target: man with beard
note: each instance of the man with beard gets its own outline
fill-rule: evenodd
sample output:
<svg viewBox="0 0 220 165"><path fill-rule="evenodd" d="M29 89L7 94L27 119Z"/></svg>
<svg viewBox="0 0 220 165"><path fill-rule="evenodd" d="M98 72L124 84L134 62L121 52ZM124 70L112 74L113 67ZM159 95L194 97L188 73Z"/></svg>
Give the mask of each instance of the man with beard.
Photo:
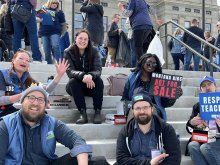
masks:
<svg viewBox="0 0 220 165"><path fill-rule="evenodd" d="M186 149L187 149L185 154L188 155L188 150L191 157L194 165L219 165L220 163L220 156L219 158L220 150L220 139L219 135L220 129L220 123L219 114L216 120L209 120L205 121L200 118L200 104L198 101L193 107L192 113L186 125L187 131L189 132L188 126L194 130L207 131L208 131L208 143L203 143L205 144L195 141L191 141L190 137L189 143ZM215 79L211 76L204 76L200 81L200 92L203 93L217 92L217 88Z"/></svg>
<svg viewBox="0 0 220 165"><path fill-rule="evenodd" d="M166 123L153 113L153 104L149 96L142 94L138 94L132 97L132 109L134 114L134 118L130 120L128 124L123 128L119 134L117 141L116 160L118 165L156 165L160 164L167 165L180 165L181 159L181 154L179 142L177 138L174 130L172 126ZM155 156L155 150L158 153Z"/></svg>
<svg viewBox="0 0 220 165"><path fill-rule="evenodd" d="M3 117L0 123L0 143L1 147L0 154L0 165L10 165L14 164L18 165L22 164L23 165L37 164L42 165L58 165L62 164L69 165L75 164L84 165L88 165L88 156L92 151L92 147L86 144L85 140L83 139L72 130L67 127L64 123L45 113L45 109L47 105L48 100L46 91L42 88L38 86L34 86L29 88L23 92L20 100L22 107L19 111ZM59 158L55 155L56 141L64 145L70 149L70 153L67 154Z"/></svg>

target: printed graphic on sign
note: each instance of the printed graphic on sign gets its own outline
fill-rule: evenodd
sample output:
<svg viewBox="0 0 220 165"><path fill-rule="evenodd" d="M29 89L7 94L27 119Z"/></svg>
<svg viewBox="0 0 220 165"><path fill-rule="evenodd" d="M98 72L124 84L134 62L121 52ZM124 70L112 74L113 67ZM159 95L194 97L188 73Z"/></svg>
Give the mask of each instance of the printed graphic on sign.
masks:
<svg viewBox="0 0 220 165"><path fill-rule="evenodd" d="M200 110L200 116L202 120L214 120L220 117L220 92L214 92L212 93L201 93L199 94Z"/></svg>
<svg viewBox="0 0 220 165"><path fill-rule="evenodd" d="M150 86L149 94L152 95L164 97L170 98L174 99L177 98L177 88L180 87L181 87L182 79L183 77L182 76L174 75L164 74L156 73L152 73L152 76Z"/></svg>

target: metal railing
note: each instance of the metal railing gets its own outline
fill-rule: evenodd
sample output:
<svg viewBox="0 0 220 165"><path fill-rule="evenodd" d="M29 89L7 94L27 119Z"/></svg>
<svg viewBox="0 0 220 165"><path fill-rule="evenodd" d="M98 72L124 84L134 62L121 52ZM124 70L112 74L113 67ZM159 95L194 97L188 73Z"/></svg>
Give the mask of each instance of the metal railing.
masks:
<svg viewBox="0 0 220 165"><path fill-rule="evenodd" d="M196 35L180 25L172 21L169 21L163 24L158 27L158 32L163 26L165 29L165 35L160 37L163 38L165 37L165 46L164 44L165 49L165 53L166 69L168 68L168 36L176 40L182 44L184 46L191 51L196 55L198 56L204 61L210 64L210 75L213 76L213 67L219 70L220 70L220 67L213 62L213 55L214 49L216 52L220 52L220 49L213 45L201 38ZM167 27L169 24L174 25L177 27L178 27L191 36L202 42L202 44L205 44L209 46L210 56L210 58L208 59L200 53L196 51L188 45L186 44L182 41L175 37L171 34L168 34L168 27Z"/></svg>

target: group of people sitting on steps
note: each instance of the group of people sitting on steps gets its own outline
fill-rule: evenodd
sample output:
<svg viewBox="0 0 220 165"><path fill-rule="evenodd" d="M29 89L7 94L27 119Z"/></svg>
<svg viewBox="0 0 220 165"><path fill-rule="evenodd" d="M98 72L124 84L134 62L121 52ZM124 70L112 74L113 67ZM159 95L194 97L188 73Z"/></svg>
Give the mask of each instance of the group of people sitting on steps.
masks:
<svg viewBox="0 0 220 165"><path fill-rule="evenodd" d="M0 125L0 142L1 146L0 155L0 164L37 164L73 164L79 164L83 165L95 163L108 164L104 157L92 157L92 147L86 143L83 139L61 121L47 114L45 110L47 106L48 94L53 91L64 74L67 73L69 80L66 86L67 93L72 96L80 113L80 117L75 123L82 124L88 123L86 109L85 96L90 96L93 98L94 114L93 124L100 124L102 120L101 115L103 96L103 82L100 76L102 71L101 62L97 49L93 48L88 31L82 30L76 34L75 41L69 48L65 50L64 59L59 61L56 65L56 75L53 80L48 85L43 85L32 78L29 71L30 63L30 52L20 49L16 52L12 60L10 69L0 69L0 114L1 118ZM176 99L170 99L149 94L149 86L153 72L162 73L162 66L156 54L144 54L139 60L136 67L132 71L125 85L122 100L128 106L126 116L129 116L126 126L120 132L117 140L116 163L120 165L147 164L156 165L160 164L175 165L180 164L181 158L180 144L173 127L166 123L167 119L165 108L175 105ZM209 159L212 152L204 152L217 147L214 143L203 144L190 142L188 148L192 158L195 163L200 156L204 159L198 159L206 164L212 164L213 159ZM212 77L206 76L200 81L200 88L203 93L216 91L216 82ZM70 153L59 158L55 155L56 141L66 146L70 149ZM198 114L198 107L194 111L187 125L194 128L202 122ZM20 110L16 109L13 104L19 101L22 106ZM177 92L178 98L183 94L182 88L178 88ZM216 123L216 128L218 128L219 119L213 122ZM204 145L206 149L201 149Z"/></svg>

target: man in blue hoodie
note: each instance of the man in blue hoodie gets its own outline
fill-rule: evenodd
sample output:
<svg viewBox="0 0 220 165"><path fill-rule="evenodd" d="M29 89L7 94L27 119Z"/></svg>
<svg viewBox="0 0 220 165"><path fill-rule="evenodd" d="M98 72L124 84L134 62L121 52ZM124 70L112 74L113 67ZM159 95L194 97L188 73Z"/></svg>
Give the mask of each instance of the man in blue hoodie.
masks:
<svg viewBox="0 0 220 165"><path fill-rule="evenodd" d="M14 164L18 165L22 164L25 165L29 164L50 165L58 165L62 164L69 165L75 164L82 165L88 165L88 156L92 151L92 147L86 144L85 140L83 139L72 130L70 129L62 122L45 113L45 109L47 105L47 95L46 91L42 88L38 86L34 86L29 88L23 92L20 101L22 103L22 107L19 111L3 117L3 120L0 121L0 143L1 147L0 154L0 165L10 165ZM70 149L70 153L67 154L59 158L55 153L56 145L56 141L64 145Z"/></svg>

